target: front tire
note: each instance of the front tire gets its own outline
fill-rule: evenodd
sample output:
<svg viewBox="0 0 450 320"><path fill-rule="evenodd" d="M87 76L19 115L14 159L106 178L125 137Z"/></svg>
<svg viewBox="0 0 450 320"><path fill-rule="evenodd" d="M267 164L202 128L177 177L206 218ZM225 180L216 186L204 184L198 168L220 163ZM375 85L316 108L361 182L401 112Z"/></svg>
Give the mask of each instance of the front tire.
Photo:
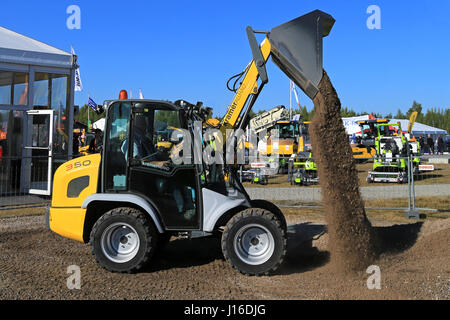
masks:
<svg viewBox="0 0 450 320"><path fill-rule="evenodd" d="M246 275L266 275L276 271L283 261L286 253L286 234L276 216L269 211L257 208L250 208L240 212L229 221L226 226L222 236L222 249L225 259L230 263L233 268Z"/></svg>
<svg viewBox="0 0 450 320"><path fill-rule="evenodd" d="M110 210L100 217L94 225L90 235L90 241L91 251L98 264L107 270L112 272L131 273L137 272L147 265L154 253L158 243L158 235L153 223L146 216L143 212L133 208L122 207Z"/></svg>

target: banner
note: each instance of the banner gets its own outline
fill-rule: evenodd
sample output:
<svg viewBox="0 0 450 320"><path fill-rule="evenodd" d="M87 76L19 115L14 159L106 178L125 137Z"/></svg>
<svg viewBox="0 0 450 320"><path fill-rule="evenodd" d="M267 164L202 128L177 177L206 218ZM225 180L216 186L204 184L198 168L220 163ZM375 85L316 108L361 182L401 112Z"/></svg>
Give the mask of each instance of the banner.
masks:
<svg viewBox="0 0 450 320"><path fill-rule="evenodd" d="M77 91L82 91L83 88L80 73L79 68L76 68L75 71L75 86L74 90ZM72 55L76 55L74 50L72 46L71 47L71 51Z"/></svg>
<svg viewBox="0 0 450 320"><path fill-rule="evenodd" d="M411 114L408 125L408 129L407 132L410 133L412 132L412 129L417 117L418 113L419 112L415 111Z"/></svg>

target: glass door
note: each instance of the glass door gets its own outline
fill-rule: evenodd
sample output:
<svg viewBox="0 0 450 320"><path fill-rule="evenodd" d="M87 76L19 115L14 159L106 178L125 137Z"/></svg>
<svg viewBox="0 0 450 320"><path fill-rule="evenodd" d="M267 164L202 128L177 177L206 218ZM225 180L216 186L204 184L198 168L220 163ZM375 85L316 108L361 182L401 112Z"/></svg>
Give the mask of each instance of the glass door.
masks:
<svg viewBox="0 0 450 320"><path fill-rule="evenodd" d="M28 119L28 128L31 132L31 144L24 147L29 150L31 167L29 171L30 173L30 183L29 194L47 195L51 195L52 169L52 155L53 133L53 110L32 110L27 111Z"/></svg>

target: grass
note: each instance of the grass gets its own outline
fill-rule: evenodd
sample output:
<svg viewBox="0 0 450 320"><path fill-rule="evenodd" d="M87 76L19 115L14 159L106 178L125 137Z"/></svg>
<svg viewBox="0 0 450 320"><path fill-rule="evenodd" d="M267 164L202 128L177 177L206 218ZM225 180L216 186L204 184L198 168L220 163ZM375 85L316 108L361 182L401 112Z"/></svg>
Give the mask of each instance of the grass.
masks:
<svg viewBox="0 0 450 320"><path fill-rule="evenodd" d="M405 218L405 210L408 206L408 199L384 199L382 200L375 200L365 201L365 207L370 209L366 209L366 213L370 221L396 223L413 223L418 221ZM325 219L325 210L321 207L321 203L303 203L296 201L274 201L287 217L300 217L306 221L317 222L323 222ZM416 208L427 208L441 210L437 212L419 211L427 214L426 220L434 220L450 218L450 199L447 197L416 197ZM398 209L382 209L384 208L400 208ZM372 209L373 208L380 208L383 210ZM313 208L310 206L318 206Z"/></svg>
<svg viewBox="0 0 450 320"><path fill-rule="evenodd" d="M421 173L415 177L415 185L450 184L450 164L434 164L435 171L425 172ZM288 181L288 174L278 174L268 177L268 185L253 184L250 182L243 182L244 187L249 188L273 187L280 188L297 187L291 185ZM372 170L372 163L365 163L363 164L357 164L356 167L358 173L359 183L360 187L371 186L396 185L394 183L373 183L369 184L366 180L369 171ZM320 187L318 184L312 184L307 188L315 188Z"/></svg>
<svg viewBox="0 0 450 320"><path fill-rule="evenodd" d="M46 208L44 205L43 207L39 207L19 208L10 207L8 208L2 208L2 210L0 210L0 218L14 217L21 216L42 215L46 214L45 213Z"/></svg>

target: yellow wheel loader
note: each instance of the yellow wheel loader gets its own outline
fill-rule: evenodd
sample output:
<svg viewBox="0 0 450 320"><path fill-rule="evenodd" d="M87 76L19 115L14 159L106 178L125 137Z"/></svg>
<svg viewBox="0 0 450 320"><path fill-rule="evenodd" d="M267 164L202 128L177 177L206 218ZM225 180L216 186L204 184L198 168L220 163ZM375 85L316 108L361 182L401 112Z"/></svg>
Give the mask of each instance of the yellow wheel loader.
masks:
<svg viewBox="0 0 450 320"><path fill-rule="evenodd" d="M377 153L375 144L375 140L377 136L377 126L382 123L386 123L389 121L386 119L370 119L366 120L357 121L361 129L361 136L357 138L356 144L352 146L353 157L356 161L360 163L367 162L369 159L374 157Z"/></svg>
<svg viewBox="0 0 450 320"><path fill-rule="evenodd" d="M203 145L202 126L196 126L195 122L207 120L208 111L199 104L195 105L182 101L131 100L110 100L104 105L106 120L102 153L76 158L60 166L55 173L52 203L46 218L50 229L65 237L89 244L93 255L100 266L112 272L136 272L148 265L156 249L173 236L190 238L220 235L224 257L236 269L244 274L261 275L276 271L285 257L287 236L286 220L279 208L270 202L250 199L237 177L234 165L206 161L200 154L210 146ZM227 129L242 129L247 126L249 113L264 85L268 81L265 65L270 57L312 99L318 91L317 86L322 77L322 37L327 36L335 20L329 15L317 10L286 23L264 33L266 37L260 45L256 42L255 31L247 26L247 33L254 58L241 74L243 78L238 88L232 88L237 92L219 128L224 134ZM171 137L172 149L158 148L157 134L170 127L177 128ZM234 138L233 134L223 149L229 149Z"/></svg>
<svg viewBox="0 0 450 320"><path fill-rule="evenodd" d="M284 106L280 105L251 119L250 122L250 128L254 133L258 134L264 130L266 130L267 135L258 142L258 152L263 155L269 156L277 152L278 158L278 173L282 173L287 172L288 164L289 159L294 155L307 150L311 150L311 147L308 130L309 121L298 120L289 120L289 113ZM274 129L278 134L275 140L271 138L270 134Z"/></svg>

